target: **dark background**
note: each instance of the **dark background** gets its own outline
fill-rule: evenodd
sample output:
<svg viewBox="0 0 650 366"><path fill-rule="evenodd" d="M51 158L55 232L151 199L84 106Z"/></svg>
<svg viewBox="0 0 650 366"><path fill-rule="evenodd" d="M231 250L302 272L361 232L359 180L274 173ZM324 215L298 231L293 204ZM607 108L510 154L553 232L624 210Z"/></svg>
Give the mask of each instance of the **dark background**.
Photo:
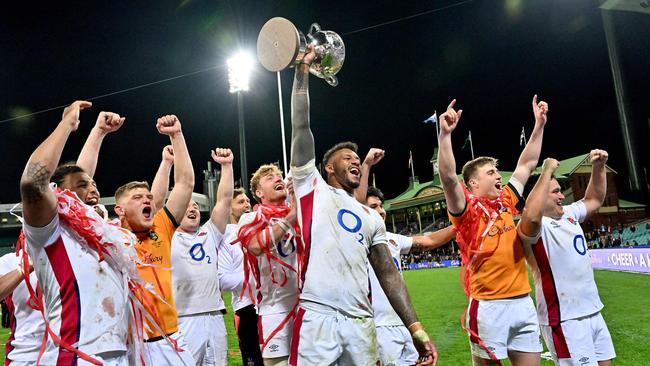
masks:
<svg viewBox="0 0 650 366"><path fill-rule="evenodd" d="M504 170L513 170L520 151L519 138L522 125L530 135L534 121L530 104L533 93L550 104L542 157L568 158L598 147L610 151L610 164L618 173L618 185L623 198L644 199L630 193L613 83L599 2L591 0L557 1L477 0L403 21L359 32L355 30L457 3L452 1L359 2L319 1L143 1L95 1L82 4L15 2L4 7L0 17L0 120L216 66L213 70L94 100L92 109L82 112L82 127L70 138L62 160L75 159L100 110L110 110L128 117L122 129L105 140L95 178L104 196L110 196L119 185L133 179L153 179L166 139L154 130L157 116L173 113L180 117L196 171L198 192L211 148L222 146L235 150L235 173L239 175L236 95L229 94L225 60L238 49L255 50L257 32L268 18L284 15L305 32L313 21L344 36L347 57L335 89L322 80L311 77L311 118L318 157L335 142L351 139L359 143L361 158L373 146L387 149L386 158L375 169L377 184L391 198L407 188L409 149L413 152L416 173L422 182L432 178L430 161L435 147L434 128L421 122L436 109L441 113L452 97L465 112L453 139L459 168L470 156L469 148L460 150L469 129L472 133L476 155L490 155L500 158ZM649 166L650 68L650 15L618 11L613 14L639 167ZM244 94L249 174L262 163L282 161L276 76L256 65L250 92ZM3 174L0 203L19 202L19 177L31 151L57 126L61 109L0 123L0 154ZM287 136L290 132L290 90L293 71L284 71L282 80Z"/></svg>

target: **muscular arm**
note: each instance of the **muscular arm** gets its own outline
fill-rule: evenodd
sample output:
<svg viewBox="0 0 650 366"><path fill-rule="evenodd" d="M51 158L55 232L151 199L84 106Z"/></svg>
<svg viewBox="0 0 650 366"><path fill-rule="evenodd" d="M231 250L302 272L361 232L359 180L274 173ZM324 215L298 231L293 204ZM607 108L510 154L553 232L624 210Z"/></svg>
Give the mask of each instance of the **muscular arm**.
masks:
<svg viewBox="0 0 650 366"><path fill-rule="evenodd" d="M554 172L559 164L555 159L546 159L543 168L542 172L538 180L528 196L519 224L519 231L524 235L528 237L535 237L541 229L541 225L544 207L550 190L550 183Z"/></svg>
<svg viewBox="0 0 650 366"><path fill-rule="evenodd" d="M439 119L440 127L440 132L438 136L439 149L438 156L439 172L443 189L449 212L453 214L461 213L465 208L466 202L463 190L458 181L456 174L456 164L453 152L451 140L451 133L457 126L462 114L462 109L457 112L453 109L456 102L454 98L448 106L446 112L441 115Z"/></svg>
<svg viewBox="0 0 650 366"><path fill-rule="evenodd" d="M315 158L314 138L310 129L309 110L309 96L308 92L309 82L309 66L305 64L299 64L296 68L293 86L291 103L292 115L291 123L292 127L291 158L291 166L299 167L304 165Z"/></svg>
<svg viewBox="0 0 650 366"><path fill-rule="evenodd" d="M94 176L96 170L99 152L104 138L110 133L117 131L122 125L125 119L118 114L110 112L100 112L95 125L91 131L81 151L77 160L77 165L83 169L90 177Z"/></svg>
<svg viewBox="0 0 650 366"><path fill-rule="evenodd" d="M217 149L212 152L212 156L215 161L221 164L221 171L219 184L217 189L216 202L211 214L210 219L220 232L225 232L225 230L230 218L230 209L233 198L234 182L233 165L232 167L233 155L230 149Z"/></svg>
<svg viewBox="0 0 650 366"><path fill-rule="evenodd" d="M23 215L25 222L29 225L35 227L43 227L51 221L56 214L56 198L53 191L49 189L49 181L59 162L64 147L70 134L77 129L79 122L79 116L80 110L91 106L91 102L76 101L64 110L63 118L54 131L38 147L32 154L21 177L20 186Z"/></svg>
<svg viewBox="0 0 650 366"><path fill-rule="evenodd" d="M607 188L606 170L605 163L607 160L608 156L607 152L600 150L592 150L590 154L590 159L592 163L592 170L590 179L585 193L584 202L588 216L598 210L602 205L605 199Z"/></svg>
<svg viewBox="0 0 650 366"><path fill-rule="evenodd" d="M387 296L391 305L402 321L407 327L412 324L418 321L416 313L413 307L405 284L394 263L387 245L379 244L371 247L369 257L370 262L382 288Z"/></svg>
<svg viewBox="0 0 650 366"><path fill-rule="evenodd" d="M445 228L438 230L428 235L424 236L414 236L412 246L410 252L420 252L427 251L443 246L455 237L455 233L452 226L450 226Z"/></svg>
<svg viewBox="0 0 650 366"><path fill-rule="evenodd" d="M169 196L166 206L177 222L181 222L190 200L194 186L194 173L192 164L183 134L179 128L177 132L171 133L170 136L174 153L174 187Z"/></svg>
<svg viewBox="0 0 650 366"><path fill-rule="evenodd" d="M165 199L169 188L169 179L172 167L173 167L173 155L171 152L171 146L169 145L163 149L163 157L160 164L151 186L151 192L153 196L153 200L154 212L160 209L164 206Z"/></svg>
<svg viewBox="0 0 650 366"><path fill-rule="evenodd" d="M106 135L93 127L81 151L77 160L77 165L83 169L90 177L94 176L96 169L100 148L104 138Z"/></svg>
<svg viewBox="0 0 650 366"><path fill-rule="evenodd" d="M538 164L539 158L541 151L544 129L547 119L546 114L548 111L548 106L546 102L541 102L537 103L537 95L535 95L533 99L533 109L535 117L535 126L529 140L519 158L516 169L513 173L513 177L523 185L525 185L531 174Z"/></svg>

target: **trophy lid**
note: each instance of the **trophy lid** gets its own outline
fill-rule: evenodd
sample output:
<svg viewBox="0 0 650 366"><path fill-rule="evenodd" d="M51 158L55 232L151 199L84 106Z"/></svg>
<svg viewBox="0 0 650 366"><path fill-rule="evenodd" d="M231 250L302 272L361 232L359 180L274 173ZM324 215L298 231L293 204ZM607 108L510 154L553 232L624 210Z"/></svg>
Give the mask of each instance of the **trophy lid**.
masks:
<svg viewBox="0 0 650 366"><path fill-rule="evenodd" d="M279 17L275 17L266 22L260 31L257 42L257 53L258 59L264 68L270 71L275 72L280 71L290 66L294 61L300 50L300 41L299 32L292 22L285 18Z"/></svg>

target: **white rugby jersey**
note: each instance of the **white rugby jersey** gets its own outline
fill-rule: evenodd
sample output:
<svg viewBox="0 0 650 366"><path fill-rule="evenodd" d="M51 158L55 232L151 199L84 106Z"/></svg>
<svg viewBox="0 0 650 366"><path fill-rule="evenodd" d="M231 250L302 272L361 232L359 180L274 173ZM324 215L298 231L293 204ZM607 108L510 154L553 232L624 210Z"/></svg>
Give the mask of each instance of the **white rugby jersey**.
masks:
<svg viewBox="0 0 650 366"><path fill-rule="evenodd" d="M29 362L36 363L45 330L45 325L40 312L34 310L27 303L29 297L29 293L24 279L5 300L10 313L10 322L11 334L5 346L5 355L10 361ZM4 275L14 270L18 267L20 260L15 253L8 253L0 258L0 276ZM33 271L30 275L31 286L36 290L37 284L37 278Z"/></svg>
<svg viewBox="0 0 650 366"><path fill-rule="evenodd" d="M369 267L368 255L371 246L387 243L385 228L382 218L377 212L361 204L345 191L329 186L315 168L314 159L303 167L292 167L295 191L299 202L299 214L302 232L302 239L305 245L307 259L306 268L303 273L300 301L310 301L331 307L352 317L373 317L373 312L370 300L368 267Z"/></svg>
<svg viewBox="0 0 650 366"><path fill-rule="evenodd" d="M244 277L244 267L243 265L244 257L240 243L230 244L237 237L238 228L238 224L228 224L217 247L218 255L218 274L221 291L231 291L232 295L232 304L234 312L254 303L246 293L240 300Z"/></svg>
<svg viewBox="0 0 650 366"><path fill-rule="evenodd" d="M260 275L260 287L257 294L258 315L267 315L290 312L298 299L299 292L298 288L297 267L296 246L295 242L292 238L291 240L280 240L275 247L270 248L271 254L281 261L285 263L293 269L293 271L272 259L269 261L264 253L256 257L257 265ZM241 216L239 223L239 228L252 222L256 214L255 212L250 212ZM272 282L271 273L273 273L277 283ZM254 277L251 272L250 277ZM283 285L279 285L286 281Z"/></svg>
<svg viewBox="0 0 650 366"><path fill-rule="evenodd" d="M197 232L191 234L177 230L172 239L172 280L174 295L177 311L179 316L196 314L221 310L226 308L220 294L218 271L217 244L223 236L209 219Z"/></svg>
<svg viewBox="0 0 650 366"><path fill-rule="evenodd" d="M59 221L57 214L50 223L41 228L32 227L26 224L23 225L27 250L33 262L34 271L43 292L43 301L46 317L53 332L69 345L77 345L78 349L89 355L94 355L107 352L121 352L127 350L126 344L129 315L127 309L128 300L122 277L109 266L106 261L99 261L97 253L82 246L65 223ZM41 360L42 364L72 364L76 354L61 350L49 338L46 349Z"/></svg>
<svg viewBox="0 0 650 366"><path fill-rule="evenodd" d="M380 284L376 275L370 264L369 266L372 301L372 305L374 312L374 319L376 327L383 326L398 326L403 325L401 320L390 304L388 299ZM387 231L386 236L392 259L400 273L402 273L400 254L409 254L413 242L413 238Z"/></svg>
<svg viewBox="0 0 650 366"><path fill-rule="evenodd" d="M563 207L564 212L560 220L543 216L540 233L534 238L526 237L520 233L526 249L527 260L532 270L535 282L537 309L540 325L558 325L561 321L578 318L599 312L603 307L594 278L590 255L587 252L587 243L582 229L579 224L585 219L587 212L583 201L579 201Z"/></svg>

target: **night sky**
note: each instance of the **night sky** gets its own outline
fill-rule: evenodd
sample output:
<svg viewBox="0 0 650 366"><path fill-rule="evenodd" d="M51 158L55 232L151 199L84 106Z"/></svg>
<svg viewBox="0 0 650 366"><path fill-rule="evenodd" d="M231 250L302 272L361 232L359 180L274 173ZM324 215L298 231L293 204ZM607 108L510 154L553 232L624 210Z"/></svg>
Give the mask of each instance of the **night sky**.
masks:
<svg viewBox="0 0 650 366"><path fill-rule="evenodd" d="M344 36L347 56L336 89L317 78L311 77L311 118L318 158L331 145L344 139L358 142L362 159L369 147L386 148L387 156L375 169L377 185L391 198L407 188L409 150L413 151L416 173L422 182L432 178L430 159L436 146L433 127L422 123L436 108L440 114L453 97L465 113L453 137L458 169L471 155L460 147L471 129L476 155L490 155L500 158L504 170L513 170L520 151L519 136L522 125L530 135L534 122L530 102L534 93L551 105L542 157L568 158L598 147L610 151L610 166L617 170L619 190L625 192L628 176L602 19L597 0L559 1L477 0L411 19L360 32L356 30L460 2L447 0L397 2L191 1L105 1L74 4L14 2L0 13L0 120L205 69L209 71L94 100L92 109L82 112L81 127L70 139L61 161L74 160L101 110L115 111L128 118L121 130L105 139L96 176L102 196L110 196L119 185L131 180L153 179L166 138L157 133L154 122L159 115L174 113L180 118L194 164L198 192L211 147L231 147L235 152L235 173L239 175L236 95L229 94L225 62L228 56L241 48L254 52L259 29L269 17L285 16L306 32L313 21ZM649 130L650 102L650 15L616 11L614 18L639 165L650 166ZM276 76L256 65L250 92L244 94L249 174L262 163L282 161ZM61 109L0 124L0 150L3 172L0 203L19 201L19 178L30 153L58 125ZM290 94L293 70L283 71L283 94L287 132L290 136Z"/></svg>

